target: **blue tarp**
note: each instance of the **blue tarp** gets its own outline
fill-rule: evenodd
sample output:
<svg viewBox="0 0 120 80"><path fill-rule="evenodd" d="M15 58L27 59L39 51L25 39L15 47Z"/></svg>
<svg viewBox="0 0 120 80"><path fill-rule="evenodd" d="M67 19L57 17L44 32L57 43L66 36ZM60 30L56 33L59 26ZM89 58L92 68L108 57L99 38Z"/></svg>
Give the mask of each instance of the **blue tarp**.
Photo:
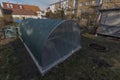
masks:
<svg viewBox="0 0 120 80"><path fill-rule="evenodd" d="M15 22L20 23L23 21L21 20L15 20Z"/></svg>

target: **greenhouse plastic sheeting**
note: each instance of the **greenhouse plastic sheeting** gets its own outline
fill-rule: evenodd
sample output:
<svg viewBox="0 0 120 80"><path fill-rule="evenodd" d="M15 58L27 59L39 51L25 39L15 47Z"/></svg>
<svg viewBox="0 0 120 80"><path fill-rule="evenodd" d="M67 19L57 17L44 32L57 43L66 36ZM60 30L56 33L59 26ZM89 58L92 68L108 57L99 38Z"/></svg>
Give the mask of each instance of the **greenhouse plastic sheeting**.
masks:
<svg viewBox="0 0 120 80"><path fill-rule="evenodd" d="M49 70L53 67L67 58L73 53L81 48L80 39L80 30L78 25L75 21L71 20L59 20L41 19L29 19L25 20L19 25L20 29L21 36L20 36L25 46L29 52L32 58L36 64L41 73L43 74Z"/></svg>
<svg viewBox="0 0 120 80"><path fill-rule="evenodd" d="M97 33L101 35L104 35L114 37L120 38L120 9L116 9L115 11L115 9L111 10L112 9L108 10L110 9L102 11L102 15L100 25L97 30Z"/></svg>

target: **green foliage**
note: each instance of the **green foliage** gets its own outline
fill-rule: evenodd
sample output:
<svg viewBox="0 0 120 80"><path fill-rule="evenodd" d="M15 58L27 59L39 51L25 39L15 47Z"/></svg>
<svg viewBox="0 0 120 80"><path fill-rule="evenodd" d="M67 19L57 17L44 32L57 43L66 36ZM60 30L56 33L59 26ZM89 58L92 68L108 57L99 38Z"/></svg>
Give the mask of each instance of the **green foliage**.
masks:
<svg viewBox="0 0 120 80"><path fill-rule="evenodd" d="M84 19L88 19L89 17L89 13L85 12L83 13L81 13L81 17Z"/></svg>
<svg viewBox="0 0 120 80"><path fill-rule="evenodd" d="M14 22L13 22L9 25L17 27L18 25L18 23Z"/></svg>
<svg viewBox="0 0 120 80"><path fill-rule="evenodd" d="M51 10L50 11L46 13L46 17L48 18L52 18L50 19L54 18L54 15Z"/></svg>
<svg viewBox="0 0 120 80"><path fill-rule="evenodd" d="M64 10L57 10L55 13L55 18L58 18L65 19L65 15Z"/></svg>

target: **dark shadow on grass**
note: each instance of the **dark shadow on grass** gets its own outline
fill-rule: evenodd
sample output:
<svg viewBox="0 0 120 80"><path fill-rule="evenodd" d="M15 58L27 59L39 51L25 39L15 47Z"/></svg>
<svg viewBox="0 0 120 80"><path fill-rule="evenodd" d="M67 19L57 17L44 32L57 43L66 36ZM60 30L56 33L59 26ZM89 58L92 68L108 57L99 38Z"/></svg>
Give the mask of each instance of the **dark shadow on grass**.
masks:
<svg viewBox="0 0 120 80"><path fill-rule="evenodd" d="M14 41L8 43L8 44L0 46L0 50L3 52L1 53L3 56L7 56L9 55L12 57L8 57L10 62L8 63L7 63L7 59L6 58L4 63L7 64L8 64L8 66L12 66L7 68L8 72L8 73L5 73L11 75L15 74L15 76L13 77L10 76L10 78L9 76L10 80L30 80L32 79L39 80L41 76L40 73L39 73L37 68L32 60L30 56L26 50L24 46L20 40L21 39L17 39L13 40ZM6 75L2 75L5 76L6 78ZM3 66L6 67L7 67L7 66ZM12 71L12 74L9 73L11 73ZM4 80L6 79L1 79ZM16 59L13 59L14 58ZM14 70L11 70L12 69Z"/></svg>
<svg viewBox="0 0 120 80"><path fill-rule="evenodd" d="M14 52L17 58L19 58L19 59L21 62L20 70L21 68L20 73L20 74L22 78L22 79L27 80L29 80L33 78L34 79L39 80L39 77L41 77L41 75L38 71L38 70L30 56L24 46L20 40L21 39L17 39L13 42L12 43L12 47L13 45Z"/></svg>
<svg viewBox="0 0 120 80"><path fill-rule="evenodd" d="M120 54L119 53L120 51L118 47L120 47L120 46L117 41L117 43L112 41L113 42L108 42L104 39L91 39L83 36L82 39L82 49L78 51L62 63L60 64L55 68L54 68L43 77L41 77L41 75L38 70L22 43L19 39L16 39L11 42L6 44L6 45L0 47L1 52L0 53L0 61L3 63L0 63L0 79L3 80L120 80L119 76L120 74L120 70L115 71L110 69L111 67L111 61L110 63L111 58L116 59L119 63L119 58ZM95 42L101 44L105 44L105 45L110 47L114 49L109 51L108 54L105 54L105 52L99 52L88 47L89 44ZM104 40L106 41L103 41Z"/></svg>

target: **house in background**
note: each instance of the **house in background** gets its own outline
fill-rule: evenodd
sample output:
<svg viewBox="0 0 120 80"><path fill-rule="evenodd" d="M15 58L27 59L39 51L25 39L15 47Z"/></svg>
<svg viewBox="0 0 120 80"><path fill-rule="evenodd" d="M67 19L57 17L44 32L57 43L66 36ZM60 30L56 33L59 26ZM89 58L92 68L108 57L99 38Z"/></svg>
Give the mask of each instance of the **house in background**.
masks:
<svg viewBox="0 0 120 80"><path fill-rule="evenodd" d="M3 2L2 5L3 10L7 10L7 14L10 10L12 11L11 15L14 21L19 20L23 20L27 18L41 18L40 12L41 14L39 7L38 6L23 4L17 4L19 3L15 4L16 3Z"/></svg>
<svg viewBox="0 0 120 80"><path fill-rule="evenodd" d="M55 2L57 3L50 4L49 9L50 7L50 9L53 13L59 10L60 10L61 4L60 6L60 2Z"/></svg>
<svg viewBox="0 0 120 80"><path fill-rule="evenodd" d="M66 15L72 13L74 13L75 4L75 0L61 0L61 1L51 4L50 3L50 7L49 5L50 9L53 13L59 10L63 9Z"/></svg>
<svg viewBox="0 0 120 80"><path fill-rule="evenodd" d="M49 9L50 7L50 10L54 13L56 11L55 6L55 4L50 4Z"/></svg>
<svg viewBox="0 0 120 80"><path fill-rule="evenodd" d="M99 5L98 0L61 0L61 1L51 4L50 7L51 11L54 12L60 9L61 8L63 8L65 12L67 15L71 14L75 14L78 18L79 17L82 15L80 14L86 12L91 13L95 13L96 9L96 7L100 6Z"/></svg>
<svg viewBox="0 0 120 80"><path fill-rule="evenodd" d="M0 4L0 18L3 17L2 8Z"/></svg>
<svg viewBox="0 0 120 80"><path fill-rule="evenodd" d="M4 18L3 18L6 23L8 23L13 22L12 11L11 9L2 9L2 11Z"/></svg>
<svg viewBox="0 0 120 80"><path fill-rule="evenodd" d="M2 11L1 4L0 6L0 17L2 17L3 16Z"/></svg>
<svg viewBox="0 0 120 80"><path fill-rule="evenodd" d="M98 5L97 0L78 0L78 2L77 15L80 16L82 12L83 13L87 13L86 12L90 14L91 14L95 13L96 9L96 8Z"/></svg>

